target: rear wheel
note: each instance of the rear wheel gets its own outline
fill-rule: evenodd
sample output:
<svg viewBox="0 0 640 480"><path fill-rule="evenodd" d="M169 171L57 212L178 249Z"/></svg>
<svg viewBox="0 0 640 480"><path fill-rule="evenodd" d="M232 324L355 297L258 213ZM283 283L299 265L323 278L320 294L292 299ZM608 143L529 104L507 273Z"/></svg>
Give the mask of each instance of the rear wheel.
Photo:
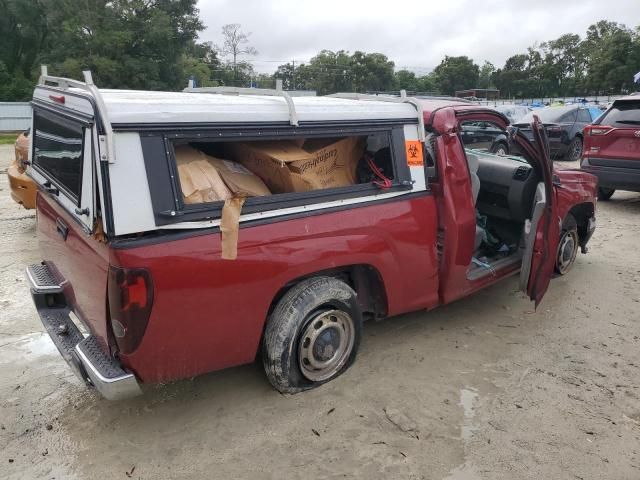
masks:
<svg viewBox="0 0 640 480"><path fill-rule="evenodd" d="M561 235L557 250L555 271L560 275L564 275L571 269L575 262L577 256L579 244L579 240L577 228L577 223L574 217L570 214L568 214L563 223Z"/></svg>
<svg viewBox="0 0 640 480"><path fill-rule="evenodd" d="M354 362L361 337L362 319L355 292L345 283L332 277L315 277L303 281L288 291L278 303L267 323L263 343L263 361L266 374L272 385L282 393L294 393L316 387L335 378L344 372Z"/></svg>
<svg viewBox="0 0 640 480"><path fill-rule="evenodd" d="M598 199L604 201L608 200L611 198L615 191L615 189L603 187L599 187L598 190Z"/></svg>
<svg viewBox="0 0 640 480"><path fill-rule="evenodd" d="M581 159L582 155L583 147L583 142L581 137L575 137L571 142L567 150L567 159L570 161L577 161Z"/></svg>

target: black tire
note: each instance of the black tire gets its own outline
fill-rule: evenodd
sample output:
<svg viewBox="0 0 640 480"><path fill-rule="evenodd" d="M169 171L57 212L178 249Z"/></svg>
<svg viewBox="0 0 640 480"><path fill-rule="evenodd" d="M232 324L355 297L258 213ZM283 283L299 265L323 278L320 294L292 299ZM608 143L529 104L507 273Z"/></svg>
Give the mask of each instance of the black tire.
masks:
<svg viewBox="0 0 640 480"><path fill-rule="evenodd" d="M508 147L505 143L501 142L496 142L491 148L490 153L497 155L508 155L509 151Z"/></svg>
<svg viewBox="0 0 640 480"><path fill-rule="evenodd" d="M578 161L582 158L583 146L583 141L581 137L576 136L570 143L567 150L566 156L568 161Z"/></svg>
<svg viewBox="0 0 640 480"><path fill-rule="evenodd" d="M574 264L577 256L579 245L579 239L576 219L571 214L567 214L563 222L561 233L556 255L555 271L559 275L565 275L570 271Z"/></svg>
<svg viewBox="0 0 640 480"><path fill-rule="evenodd" d="M599 187L598 190L598 200L605 201L609 200L615 192L615 189L604 187Z"/></svg>
<svg viewBox="0 0 640 480"><path fill-rule="evenodd" d="M263 339L263 362L266 374L271 384L281 393L295 393L317 387L341 375L355 360L362 333L362 316L354 290L343 282L331 277L315 277L305 280L291 288L279 301L268 320ZM333 368L321 373L329 376L321 378L309 363L309 357L312 361L325 362L324 358L318 358L316 354L327 355L327 347L331 358L327 361ZM323 333L313 339L313 345L308 345L314 329L320 329ZM337 336L338 346L334 345ZM346 343L343 347L343 339Z"/></svg>

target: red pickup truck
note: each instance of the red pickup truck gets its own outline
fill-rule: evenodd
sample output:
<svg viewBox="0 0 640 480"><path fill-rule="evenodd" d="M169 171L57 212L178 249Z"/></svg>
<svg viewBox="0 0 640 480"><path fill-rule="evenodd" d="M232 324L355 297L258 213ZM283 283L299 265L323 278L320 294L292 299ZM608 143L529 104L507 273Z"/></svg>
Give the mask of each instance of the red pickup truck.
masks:
<svg viewBox="0 0 640 480"><path fill-rule="evenodd" d="M202 89L185 92L140 92L97 89L86 72L84 83L45 75L34 92L30 174L37 184L37 231L43 262L27 269L36 308L55 345L80 378L112 400L141 393L140 384L165 382L251 362L261 355L268 378L278 391L291 393L315 387L343 373L355 359L364 321L444 305L519 272L521 288L538 305L555 271L565 274L595 229L596 178L574 170L553 171L543 126L532 124L536 142L530 142L496 110L452 101L348 95L335 97L292 97L281 91ZM460 134L463 123L482 121L501 127L524 156L503 157L477 150L465 150ZM239 186L241 176L254 187Z"/></svg>

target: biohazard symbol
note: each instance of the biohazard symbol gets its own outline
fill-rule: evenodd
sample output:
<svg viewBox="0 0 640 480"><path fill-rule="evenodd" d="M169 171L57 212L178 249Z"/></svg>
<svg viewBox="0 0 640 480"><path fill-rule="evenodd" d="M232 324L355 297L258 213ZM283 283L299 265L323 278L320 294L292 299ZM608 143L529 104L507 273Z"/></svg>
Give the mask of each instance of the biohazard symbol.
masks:
<svg viewBox="0 0 640 480"><path fill-rule="evenodd" d="M419 140L411 140L405 142L407 162L409 166L423 166L423 158L422 145Z"/></svg>

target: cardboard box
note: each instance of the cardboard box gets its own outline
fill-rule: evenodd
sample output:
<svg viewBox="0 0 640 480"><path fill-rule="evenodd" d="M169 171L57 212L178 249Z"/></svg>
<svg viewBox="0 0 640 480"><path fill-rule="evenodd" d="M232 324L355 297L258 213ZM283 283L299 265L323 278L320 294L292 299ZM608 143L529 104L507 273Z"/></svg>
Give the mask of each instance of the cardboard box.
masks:
<svg viewBox="0 0 640 480"><path fill-rule="evenodd" d="M228 160L224 160L213 157L207 156L207 162L217 170L226 185L235 197L250 197L271 195L271 192L260 178L245 167L239 163Z"/></svg>
<svg viewBox="0 0 640 480"><path fill-rule="evenodd" d="M356 171L357 165L364 152L365 141L360 137L348 137L339 139L308 140L301 146L294 140L274 141L264 141L248 143L238 143L228 144L231 157L260 177L273 193L301 192L319 189L347 186L356 183Z"/></svg>
<svg viewBox="0 0 640 480"><path fill-rule="evenodd" d="M260 179L240 164L231 161L218 159L207 155L202 152L187 145L175 146L175 154L181 186L183 192L185 204L193 204L226 200L232 197L245 197L270 195L270 191Z"/></svg>
<svg viewBox="0 0 640 480"><path fill-rule="evenodd" d="M187 145L175 146L175 155L181 187L185 204L194 204L219 201L228 199L232 197L232 193L222 179L215 167L206 161L206 156L201 152Z"/></svg>

